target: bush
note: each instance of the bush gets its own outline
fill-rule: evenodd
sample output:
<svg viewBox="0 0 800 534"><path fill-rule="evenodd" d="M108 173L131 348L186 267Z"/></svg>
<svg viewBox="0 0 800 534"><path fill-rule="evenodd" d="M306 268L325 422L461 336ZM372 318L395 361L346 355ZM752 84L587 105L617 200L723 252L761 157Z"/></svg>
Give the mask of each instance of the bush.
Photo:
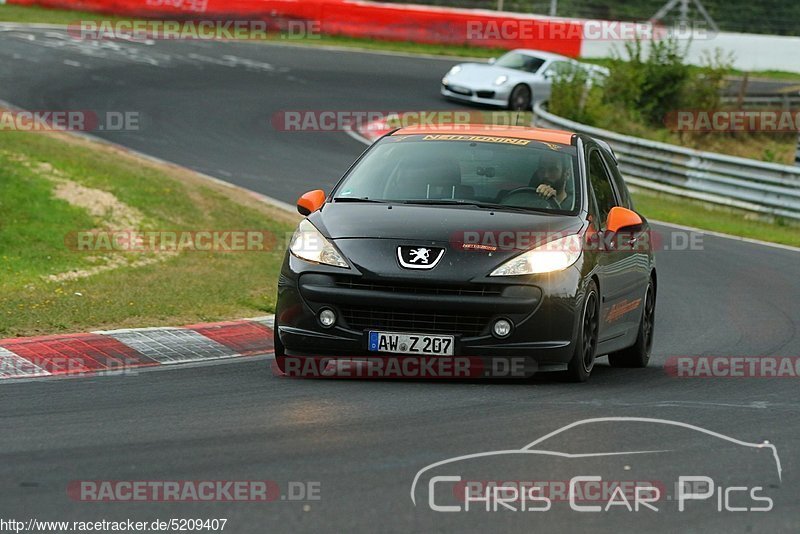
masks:
<svg viewBox="0 0 800 534"><path fill-rule="evenodd" d="M580 122L584 122L584 109L587 87L588 76L585 70L576 66L571 66L566 68L559 69L554 76L552 84L551 99L549 103L549 110L553 113Z"/></svg>
<svg viewBox="0 0 800 534"><path fill-rule="evenodd" d="M703 59L703 63L700 69L690 77L684 85L681 97L681 107L689 109L718 109L721 105L721 92L725 84L725 77L732 68L732 55L725 55L718 48L715 55L706 54Z"/></svg>
<svg viewBox="0 0 800 534"><path fill-rule="evenodd" d="M555 114L586 124L635 135L658 129L664 133L656 137L668 137L667 132L663 131L668 115L678 109L717 109L720 105L720 93L731 66L730 58L719 53L706 58L702 67L694 69L685 63L686 49L681 47L676 38L671 38L645 43L637 40L626 43L624 57L618 53L611 61L609 77L588 83L586 71L577 67L560 72L554 80L549 109Z"/></svg>
<svg viewBox="0 0 800 534"><path fill-rule="evenodd" d="M749 132L675 132L667 128L666 120L670 113L679 110L712 110L722 108L721 92L726 82L725 77L731 70L732 58L719 52L705 57L700 67L690 67L685 64L685 51L673 40L649 43L646 48L642 42L632 42L626 47L628 62L618 55L609 62L610 75L603 79L593 79L587 84L587 72L577 67L561 71L554 78L549 110L555 114L584 124L639 137L737 156L791 164L794 159L796 134L761 134Z"/></svg>

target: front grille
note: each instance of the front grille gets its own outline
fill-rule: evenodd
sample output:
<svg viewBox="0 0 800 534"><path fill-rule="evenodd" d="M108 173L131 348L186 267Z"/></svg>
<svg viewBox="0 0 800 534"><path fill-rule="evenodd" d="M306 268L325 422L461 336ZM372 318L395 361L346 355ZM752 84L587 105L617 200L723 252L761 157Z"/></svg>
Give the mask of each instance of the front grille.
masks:
<svg viewBox="0 0 800 534"><path fill-rule="evenodd" d="M472 95L472 91L458 87L454 87L449 85L445 85L444 87L451 92L458 94L460 94L466 96L470 96Z"/></svg>
<svg viewBox="0 0 800 534"><path fill-rule="evenodd" d="M495 97L495 92L493 91L477 91L477 96L481 98L491 99Z"/></svg>
<svg viewBox="0 0 800 534"><path fill-rule="evenodd" d="M336 282L337 287L352 289L382 291L396 293L409 294L451 296L499 296L502 291L502 287L492 286L473 285L465 286L421 286L417 285L364 282L358 280L346 279L342 279Z"/></svg>
<svg viewBox="0 0 800 534"><path fill-rule="evenodd" d="M342 307L341 311L343 318L352 329L378 329L391 331L441 333L446 334L461 334L465 336L478 336L489 321L489 315L471 315L451 314L423 311L416 312L385 309L369 307Z"/></svg>

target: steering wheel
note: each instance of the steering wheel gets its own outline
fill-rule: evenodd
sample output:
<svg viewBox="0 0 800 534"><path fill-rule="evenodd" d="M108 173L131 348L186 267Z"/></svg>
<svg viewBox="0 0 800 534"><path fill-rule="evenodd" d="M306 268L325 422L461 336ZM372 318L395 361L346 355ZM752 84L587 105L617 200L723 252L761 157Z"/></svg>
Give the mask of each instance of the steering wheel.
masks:
<svg viewBox="0 0 800 534"><path fill-rule="evenodd" d="M539 208L543 208L562 209L554 197L546 198L540 195L534 187L524 186L512 190L506 194L500 203L504 205ZM521 198L513 203L508 200L516 195Z"/></svg>

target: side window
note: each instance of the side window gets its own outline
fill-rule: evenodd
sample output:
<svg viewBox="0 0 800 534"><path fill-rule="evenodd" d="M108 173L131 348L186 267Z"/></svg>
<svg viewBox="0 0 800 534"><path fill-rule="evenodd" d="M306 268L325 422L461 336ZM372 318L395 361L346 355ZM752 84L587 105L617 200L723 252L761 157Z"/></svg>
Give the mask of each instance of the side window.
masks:
<svg viewBox="0 0 800 534"><path fill-rule="evenodd" d="M544 64L545 60L537 57L530 56L526 56L524 61L523 70L524 70L530 73L536 73L541 67Z"/></svg>
<svg viewBox="0 0 800 534"><path fill-rule="evenodd" d="M555 76L559 74L568 74L573 67L569 62L561 61L552 61L545 72L545 74L551 76Z"/></svg>
<svg viewBox="0 0 800 534"><path fill-rule="evenodd" d="M621 205L629 209L633 209L633 205L631 197L623 178L613 158L604 152L603 157L606 162L607 166L611 171L611 177L621 201Z"/></svg>
<svg viewBox="0 0 800 534"><path fill-rule="evenodd" d="M589 177L595 196L597 203L598 214L600 218L599 225L604 227L608 214L613 207L617 205L611 180L601 156L599 150L594 149L590 151L589 160Z"/></svg>
<svg viewBox="0 0 800 534"><path fill-rule="evenodd" d="M599 212L594 192L590 182L589 186L588 197L589 215L592 225L596 231L602 230L603 223L600 219Z"/></svg>

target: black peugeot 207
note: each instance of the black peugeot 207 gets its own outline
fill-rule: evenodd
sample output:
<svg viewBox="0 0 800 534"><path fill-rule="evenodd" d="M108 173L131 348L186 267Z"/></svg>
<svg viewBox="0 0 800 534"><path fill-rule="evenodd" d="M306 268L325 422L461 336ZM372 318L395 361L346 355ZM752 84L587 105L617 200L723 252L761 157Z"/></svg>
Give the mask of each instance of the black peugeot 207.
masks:
<svg viewBox="0 0 800 534"><path fill-rule="evenodd" d="M560 371L575 382L587 380L598 357L606 354L614 367L645 367L648 363L652 346L657 280L648 222L634 211L631 198L609 145L584 135L528 127L457 126L399 128L376 141L353 165L327 196L319 190L304 194L298 202L298 210L305 216L291 240L279 279L275 326L276 364L282 372L293 359L383 358L407 355L436 358L473 357L491 360L521 358L537 371Z"/></svg>

